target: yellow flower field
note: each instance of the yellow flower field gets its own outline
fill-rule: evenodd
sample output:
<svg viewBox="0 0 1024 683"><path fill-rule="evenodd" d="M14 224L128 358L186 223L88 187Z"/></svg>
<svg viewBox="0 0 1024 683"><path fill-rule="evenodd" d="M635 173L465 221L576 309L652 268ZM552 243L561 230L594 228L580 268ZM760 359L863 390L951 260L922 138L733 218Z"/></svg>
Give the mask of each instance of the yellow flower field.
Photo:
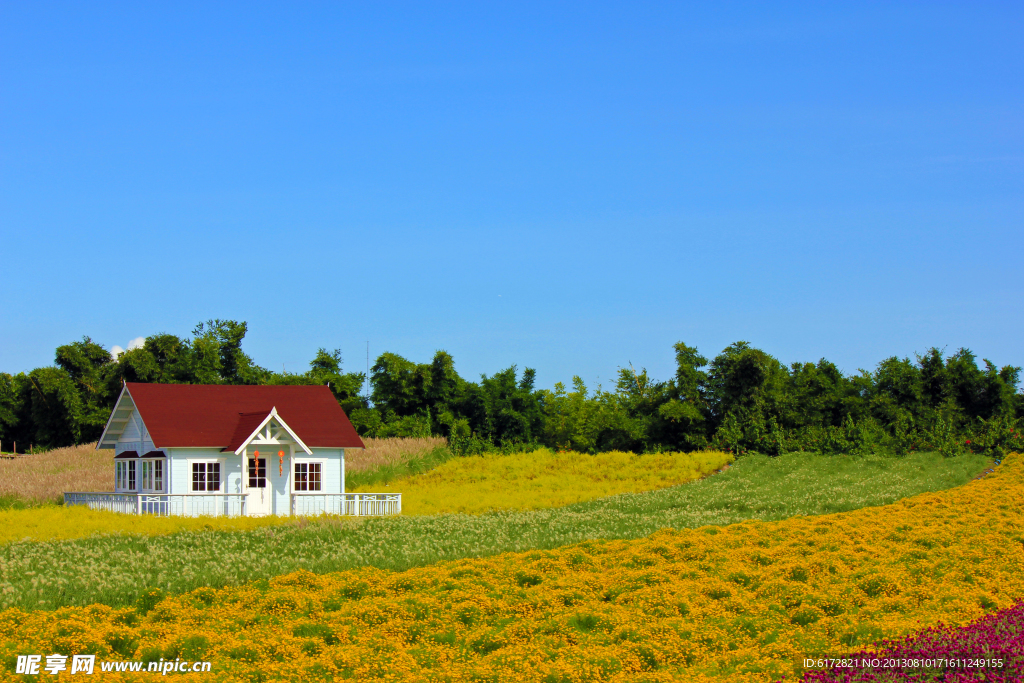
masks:
<svg viewBox="0 0 1024 683"><path fill-rule="evenodd" d="M607 452L594 455L540 449L529 453L475 456L452 459L428 473L398 479L390 483L389 489L403 494L403 514L421 515L456 512L477 513L501 509L535 509L556 507L623 493L634 493L669 487L701 478L733 461L733 455L715 451L684 453L638 454L622 452ZM355 492L381 490L379 485L369 488L355 488Z"/></svg>
<svg viewBox="0 0 1024 683"><path fill-rule="evenodd" d="M269 525L288 523L292 518L270 516L258 518L250 517L159 517L151 515L131 515L90 509L83 506L44 506L36 508L0 511L0 544L24 540L44 541L80 538L103 533L117 533L151 535L167 534L182 531L213 530L247 530Z"/></svg>
<svg viewBox="0 0 1024 683"><path fill-rule="evenodd" d="M318 576L303 571L236 588L201 589L135 610L96 606L44 612L0 612L0 660L10 667L16 654L95 653L99 659L177 658L213 661L211 674L175 674L185 680L563 681L771 681L795 671L795 662L805 656L840 653L854 645L901 635L941 621L959 626L1024 597L1024 521L1019 503L1024 497L1024 463L1014 454L994 474L955 490L923 494L891 505L825 516L657 533L639 541L593 541L557 549L446 563L399 573L368 569ZM151 680L153 674L106 674L104 680Z"/></svg>

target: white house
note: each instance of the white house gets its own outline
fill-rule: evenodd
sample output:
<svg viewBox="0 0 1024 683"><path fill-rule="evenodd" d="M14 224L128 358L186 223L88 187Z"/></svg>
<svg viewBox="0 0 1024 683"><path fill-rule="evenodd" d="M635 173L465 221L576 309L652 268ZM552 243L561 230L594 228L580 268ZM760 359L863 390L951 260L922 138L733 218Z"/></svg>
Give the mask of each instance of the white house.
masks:
<svg viewBox="0 0 1024 683"><path fill-rule="evenodd" d="M132 513L188 515L233 515L398 514L401 510L401 494L345 494L345 450L365 446L327 386L253 386L126 383L96 447L114 450L115 491L111 492L65 492L65 504Z"/></svg>

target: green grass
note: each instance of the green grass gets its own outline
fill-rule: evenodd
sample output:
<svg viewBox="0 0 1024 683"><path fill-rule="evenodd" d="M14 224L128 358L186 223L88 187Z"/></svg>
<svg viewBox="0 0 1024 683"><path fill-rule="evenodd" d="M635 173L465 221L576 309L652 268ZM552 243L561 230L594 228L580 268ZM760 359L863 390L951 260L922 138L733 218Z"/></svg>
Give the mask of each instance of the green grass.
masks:
<svg viewBox="0 0 1024 683"><path fill-rule="evenodd" d="M204 586L220 587L275 576L303 568L320 573L370 565L395 571L447 560L539 548L545 549L590 539L627 539L643 537L661 528L685 528L728 524L750 519L777 520L799 515L814 515L887 504L904 497L962 485L983 470L989 461L977 455L946 460L934 454L916 454L903 459L790 454L777 458L746 456L725 472L700 481L648 493L622 495L554 509L524 512L385 518L324 518L242 532L212 531L179 533L158 537L116 535L47 543L17 542L0 547L0 608L52 609L64 605L104 603L116 606L132 605L147 588L176 594Z"/></svg>
<svg viewBox="0 0 1024 683"><path fill-rule="evenodd" d="M39 501L26 499L15 495L5 494L0 496L0 511L7 510L19 510L43 507L44 506L53 506L62 505L63 499L51 501Z"/></svg>

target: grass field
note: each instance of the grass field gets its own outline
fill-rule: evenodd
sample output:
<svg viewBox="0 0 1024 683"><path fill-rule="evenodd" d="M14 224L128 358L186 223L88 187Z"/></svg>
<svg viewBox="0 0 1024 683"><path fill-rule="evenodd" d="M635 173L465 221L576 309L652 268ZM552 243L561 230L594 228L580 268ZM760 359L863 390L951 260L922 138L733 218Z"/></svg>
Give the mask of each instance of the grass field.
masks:
<svg viewBox="0 0 1024 683"><path fill-rule="evenodd" d="M390 489L403 493L403 514L422 515L449 513L479 513L494 510L526 510L557 507L608 496L666 488L706 476L733 461L733 456L720 452L670 453L640 455L621 452L609 452L593 455L540 449L530 453L474 456L450 459L426 473L402 477L389 482ZM348 489L357 492L375 490L373 485Z"/></svg>
<svg viewBox="0 0 1024 683"><path fill-rule="evenodd" d="M232 530L249 530L267 526L295 522L290 518L269 516L263 517L161 517L150 515L130 515L89 509L83 506L62 507L55 504L31 507L0 510L0 544L18 541L46 541L76 539L101 534L116 534L154 536L186 531Z"/></svg>
<svg viewBox="0 0 1024 683"><path fill-rule="evenodd" d="M366 449L348 449L345 453L346 475L360 475L365 472L397 467L439 449L447 449L447 440L441 437L398 438L400 437L378 439L366 437L363 439Z"/></svg>
<svg viewBox="0 0 1024 683"><path fill-rule="evenodd" d="M1024 465L1016 454L985 478L948 491L925 493L884 506L877 504L916 486L959 483L968 462L916 458L883 462L807 458L744 459L724 474L669 490L516 515L541 527L544 519L568 523L613 509L631 516L681 520L666 504L709 506L691 521L809 512L868 505L862 509L821 516L662 531L635 541L592 540L558 548L447 562L397 573L368 567L321 576L303 570L275 578L271 570L245 586L201 589L159 601L155 595L123 610L100 606L0 614L0 659L10 664L19 652L94 652L102 658L209 659L217 669L194 680L331 680L340 678L415 681L718 681L764 683L795 673L801 657L841 653L859 645L904 634L938 621L960 625L1024 597L1024 521L1019 504L1024 492ZM386 536L388 522L412 526L444 520L501 520L513 514L378 520L350 530L360 534L372 526L376 540L390 549L401 547ZM82 548L75 561L103 558L109 568L118 563L92 540L63 544L12 544L16 547ZM281 530L268 529L239 535L257 538ZM133 584L128 576L117 576L121 589ZM13 575L9 564L0 575Z"/></svg>
<svg viewBox="0 0 1024 683"><path fill-rule="evenodd" d="M750 519L779 520L802 515L819 515L888 504L905 497L962 485L980 472L987 462L977 456L944 459L934 454L917 454L905 458L835 457L791 454L776 458L744 456L725 472L696 482L647 493L621 495L553 509L501 512L476 515L456 514L397 518L300 520L250 531L193 531L153 537L114 534L70 541L9 543L0 547L0 607L47 608L98 603L120 606L132 604L147 587L175 594L205 586L229 586L304 569L319 573L369 566L400 571L442 561L552 548L593 539L637 539L665 528L681 529L730 524Z"/></svg>
<svg viewBox="0 0 1024 683"><path fill-rule="evenodd" d="M62 499L63 491L113 491L114 484L113 451L107 450L98 451L94 443L57 449L41 453L0 460L0 501L6 503L5 507L46 504L51 504Z"/></svg>

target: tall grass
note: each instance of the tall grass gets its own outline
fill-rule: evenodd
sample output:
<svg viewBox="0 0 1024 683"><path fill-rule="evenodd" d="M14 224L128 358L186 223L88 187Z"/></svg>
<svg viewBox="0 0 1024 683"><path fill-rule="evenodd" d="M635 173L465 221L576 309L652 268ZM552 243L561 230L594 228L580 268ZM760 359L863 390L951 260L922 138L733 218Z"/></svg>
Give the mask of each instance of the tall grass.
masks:
<svg viewBox="0 0 1024 683"><path fill-rule="evenodd" d="M77 539L100 534L115 534L154 536L189 531L234 530L249 530L270 525L291 523L296 520L290 517L274 516L249 517L205 516L200 517L137 515L90 509L84 506L28 505L14 498L12 506L0 507L0 544L18 541L51 541Z"/></svg>
<svg viewBox="0 0 1024 683"><path fill-rule="evenodd" d="M935 454L919 453L901 459L817 456L793 453L776 458L753 456L742 458L722 474L660 491L622 495L553 509L473 515L455 514L414 517L303 520L249 531L193 531L154 537L111 535L47 543L18 542L0 546L0 607L46 608L99 602L117 606L133 604L147 587L178 593L204 586L220 587L283 574L302 568L319 573L368 566L399 571L440 561L554 547L592 539L630 539L643 537L663 528L688 528L735 523L749 519L778 520L799 515L813 515L887 504L922 492L942 490L967 483L988 465L979 455L948 459Z"/></svg>
<svg viewBox="0 0 1024 683"><path fill-rule="evenodd" d="M403 514L422 515L454 512L475 513L505 509L525 510L557 507L612 495L645 491L673 486L705 476L732 461L734 456L721 452L638 454L622 452L607 452L593 455L573 452L556 452L542 448L531 452L507 455L489 454L457 458L437 463L430 471L393 480L387 485L403 494ZM354 491L369 491L374 485L348 488Z"/></svg>
<svg viewBox="0 0 1024 683"><path fill-rule="evenodd" d="M414 453L404 453L401 459L388 463L380 464L373 467L352 472L346 467L345 485L348 492L380 492L386 487L392 486L392 482L399 481L411 476L420 475L435 469L454 457L450 449L443 443L429 450L425 450ZM398 487L391 490L399 491Z"/></svg>
<svg viewBox="0 0 1024 683"><path fill-rule="evenodd" d="M367 438L362 439L366 446L365 450L353 449L345 451L346 476L367 471L397 467L412 460L421 458L437 450L446 448L448 442L442 437L403 438L399 437L385 438Z"/></svg>
<svg viewBox="0 0 1024 683"><path fill-rule="evenodd" d="M35 504L50 503L61 499L64 491L113 491L114 483L113 450L96 450L96 442L52 450L36 454L20 456L15 459L0 459L0 499L8 501L8 507L17 506L16 499Z"/></svg>

